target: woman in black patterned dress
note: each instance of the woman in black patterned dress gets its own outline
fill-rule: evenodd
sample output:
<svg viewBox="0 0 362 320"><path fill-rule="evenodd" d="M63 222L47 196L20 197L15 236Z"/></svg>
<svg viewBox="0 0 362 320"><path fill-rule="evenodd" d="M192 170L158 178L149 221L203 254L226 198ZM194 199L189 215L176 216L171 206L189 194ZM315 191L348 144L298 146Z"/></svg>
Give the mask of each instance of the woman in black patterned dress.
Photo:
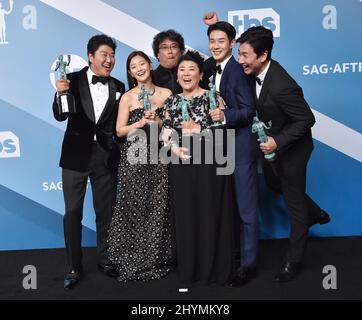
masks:
<svg viewBox="0 0 362 320"><path fill-rule="evenodd" d="M183 93L171 96L165 102L166 110L163 133L163 138L166 144L171 144L171 149L180 159L179 165L172 162L170 169L171 204L175 222L177 261L177 269L181 282L188 284L196 282L225 284L233 275L235 266L233 255L234 242L233 229L233 207L231 175L217 175L217 169L221 167L215 160L216 152L224 154L223 144L215 143L216 131L209 113L211 100L210 92L198 87L202 76L202 68L203 58L196 52L187 52L182 57L178 65L178 81L183 89ZM209 141L213 141L211 163L206 161L206 144L210 148ZM196 143L193 148L185 147L186 137L191 137ZM200 151L197 155L195 146L199 143ZM223 108L222 101L218 99L219 108ZM223 134L225 138L225 129L218 129Z"/></svg>
<svg viewBox="0 0 362 320"><path fill-rule="evenodd" d="M173 259L169 202L168 166L158 163L149 162L150 151L149 136L149 131L152 126L161 127L164 110L163 106L166 98L172 93L168 90L154 85L151 78L151 61L145 53L136 50L130 54L127 60L127 70L130 90L122 96L119 106L116 128L118 136L123 138L120 149L120 161L118 171L117 197L113 215L109 230L109 258L118 270L118 281L145 281L162 278L170 272ZM133 135L140 130L147 135ZM146 159L147 163L141 162Z"/></svg>

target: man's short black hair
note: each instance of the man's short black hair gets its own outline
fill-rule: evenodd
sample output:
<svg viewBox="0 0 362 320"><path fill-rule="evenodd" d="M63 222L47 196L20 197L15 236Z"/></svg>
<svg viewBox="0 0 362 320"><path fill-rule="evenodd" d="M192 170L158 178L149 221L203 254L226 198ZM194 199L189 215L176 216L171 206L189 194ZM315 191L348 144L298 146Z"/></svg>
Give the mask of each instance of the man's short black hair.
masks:
<svg viewBox="0 0 362 320"><path fill-rule="evenodd" d="M271 54L274 42L273 35L272 31L262 26L255 27L251 27L240 36L235 42L242 44L243 43L247 43L253 48L258 58L267 50L268 55L267 56L267 60L271 60Z"/></svg>
<svg viewBox="0 0 362 320"><path fill-rule="evenodd" d="M101 35L96 35L89 39L87 47L87 54L91 54L94 56L95 53L101 45L106 45L110 47L115 51L117 46L115 40L108 36L104 34L99 34Z"/></svg>
<svg viewBox="0 0 362 320"><path fill-rule="evenodd" d="M182 54L185 50L185 46L184 39L181 34L172 29L168 29L170 30L163 31L157 34L153 39L153 41L152 46L155 57L158 59L157 57L159 52L159 47L162 42L167 39L169 39L174 42L178 43L181 52Z"/></svg>
<svg viewBox="0 0 362 320"><path fill-rule="evenodd" d="M207 31L207 34L209 38L211 33L211 32L217 30L218 30L222 31L226 33L230 42L235 39L236 35L236 31L234 27L229 23L225 21L219 21L214 24L210 25Z"/></svg>

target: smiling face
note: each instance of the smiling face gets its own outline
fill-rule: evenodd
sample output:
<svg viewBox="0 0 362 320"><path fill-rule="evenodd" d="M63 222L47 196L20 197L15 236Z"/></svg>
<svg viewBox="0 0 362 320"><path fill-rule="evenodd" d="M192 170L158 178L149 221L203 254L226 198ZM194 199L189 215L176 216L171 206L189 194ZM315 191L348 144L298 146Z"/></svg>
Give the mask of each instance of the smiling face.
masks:
<svg viewBox="0 0 362 320"><path fill-rule="evenodd" d="M131 76L136 79L138 83L144 83L148 81L150 79L151 75L152 66L151 65L145 58L139 55L136 55L131 59L128 71Z"/></svg>
<svg viewBox="0 0 362 320"><path fill-rule="evenodd" d="M88 60L89 60L91 64L90 65L91 70L98 76L109 76L115 64L115 54L114 50L110 47L106 45L102 45L95 51L94 55L91 53L88 54Z"/></svg>
<svg viewBox="0 0 362 320"><path fill-rule="evenodd" d="M245 74L250 75L258 76L264 69L268 62L267 59L267 51L266 51L258 57L253 48L249 43L245 42L240 44L240 46L238 50L238 60L239 64L243 67Z"/></svg>
<svg viewBox="0 0 362 320"><path fill-rule="evenodd" d="M217 63L218 64L220 64L232 54L232 48L233 48L235 44L235 40L230 41L227 35L224 31L219 30L215 30L210 33L209 40L209 48L210 52Z"/></svg>
<svg viewBox="0 0 362 320"><path fill-rule="evenodd" d="M187 92L191 92L196 91L199 87L199 83L202 77L202 73L200 71L197 64L193 61L192 61L185 60L180 63L178 67L177 78L180 85L186 93Z"/></svg>
<svg viewBox="0 0 362 320"><path fill-rule="evenodd" d="M161 65L166 68L169 69L175 68L181 55L181 51L178 43L169 39L166 39L160 43L157 57Z"/></svg>

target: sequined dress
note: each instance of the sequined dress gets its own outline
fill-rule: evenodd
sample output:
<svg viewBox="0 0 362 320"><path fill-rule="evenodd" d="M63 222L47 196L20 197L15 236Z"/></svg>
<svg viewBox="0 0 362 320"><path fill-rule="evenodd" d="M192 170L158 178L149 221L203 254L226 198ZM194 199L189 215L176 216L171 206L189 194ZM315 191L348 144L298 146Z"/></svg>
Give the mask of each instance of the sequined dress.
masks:
<svg viewBox="0 0 362 320"><path fill-rule="evenodd" d="M120 148L120 161L118 169L117 196L113 215L109 230L109 236L108 241L109 247L108 251L110 260L117 268L119 274L118 280L123 282L130 281L145 281L162 278L171 271L173 262L172 237L172 231L169 206L169 193L168 166L160 164L132 164L128 161L127 154L134 154L138 156L142 153L149 156L150 146L143 138L133 137L130 141L124 140ZM143 115L143 108L138 108L130 111L128 125L139 121ZM162 117L162 107L156 110L158 116ZM140 142L145 144L145 148L139 148Z"/></svg>

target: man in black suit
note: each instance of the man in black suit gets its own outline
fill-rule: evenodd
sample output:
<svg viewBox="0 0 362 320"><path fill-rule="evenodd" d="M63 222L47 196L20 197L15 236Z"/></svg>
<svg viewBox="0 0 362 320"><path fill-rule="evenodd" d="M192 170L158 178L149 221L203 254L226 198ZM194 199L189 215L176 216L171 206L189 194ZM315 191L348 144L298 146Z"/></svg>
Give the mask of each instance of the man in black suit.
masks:
<svg viewBox="0 0 362 320"><path fill-rule="evenodd" d="M160 63L158 67L154 70L153 75L153 81L155 85L162 87L167 88L171 90L173 94L180 93L182 92L182 88L180 86L177 81L177 64L179 60L185 49L184 39L181 34L172 29L162 31L155 35L152 45L153 51L155 56Z"/></svg>
<svg viewBox="0 0 362 320"><path fill-rule="evenodd" d="M64 288L69 289L75 286L79 281L82 270L82 259L81 238L83 207L88 178L92 186L93 204L96 216L97 242L97 250L99 257L98 269L112 276L116 276L115 270L108 260L107 253L107 233L112 214L115 199L116 175L119 149L114 139L115 135L115 124L117 116L119 98L124 92L124 84L109 76L115 64L115 54L116 44L113 39L105 35L96 35L89 40L87 48L89 66L79 71L68 75L68 80L60 80L56 82L57 92L53 104L54 118L59 121L68 120L63 142L60 163L62 170L63 191L65 204L64 231L68 269L64 282ZM76 113L60 113L58 105L58 95L67 91L75 97Z"/></svg>
<svg viewBox="0 0 362 320"><path fill-rule="evenodd" d="M323 224L329 222L330 218L306 193L306 174L307 164L313 148L311 129L315 122L313 113L304 98L302 90L294 80L277 61L270 59L273 45L273 35L271 31L261 26L250 28L236 40L240 45L238 52L238 59L246 74L254 76L255 93L258 118L265 123L271 122L272 126L268 133L268 139L266 143L260 143L260 149L265 154L276 152L276 160L272 162L263 161L263 167L267 185L273 190L283 195L290 216L291 226L289 247L281 271L273 278L277 282L285 282L294 278L300 270L307 240L309 227L316 223Z"/></svg>
<svg viewBox="0 0 362 320"><path fill-rule="evenodd" d="M172 29L162 31L155 35L152 45L153 51L155 56L160 63L158 67L154 71L152 76L154 84L158 86L170 89L173 94L178 94L182 92L182 88L177 81L177 65L179 60L185 49L184 39L181 34ZM209 59L204 63L203 70L203 77L200 83L201 88L208 90L209 78L214 71L215 63L213 59Z"/></svg>

